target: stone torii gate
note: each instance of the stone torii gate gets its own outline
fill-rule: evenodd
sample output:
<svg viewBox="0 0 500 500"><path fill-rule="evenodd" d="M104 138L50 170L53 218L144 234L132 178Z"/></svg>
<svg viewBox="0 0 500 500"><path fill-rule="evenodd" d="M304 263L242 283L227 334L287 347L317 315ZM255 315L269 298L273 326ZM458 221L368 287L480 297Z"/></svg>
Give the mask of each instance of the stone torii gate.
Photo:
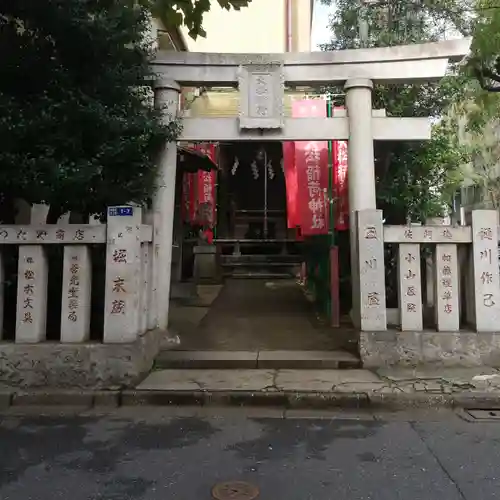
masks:
<svg viewBox="0 0 500 500"><path fill-rule="evenodd" d="M430 138L431 131L430 120L426 118L388 118L383 111L372 110L372 90L375 83L405 83L436 80L444 77L449 61L460 61L469 51L470 39L384 48L348 50L331 52L269 54L221 54L178 52L159 52L152 65L158 78L155 84L155 103L164 109L166 118L178 116L180 86L198 87L223 86L238 87L240 95L240 117L230 118L182 118L183 131L178 140L191 142L220 141L277 141L348 140L349 197L354 321L359 325L360 311L358 281L356 211L376 209L374 154L373 140L425 140ZM166 328L168 321L168 300L170 288L176 165L176 143L168 143L161 156L158 189L154 200L155 232L156 286L159 297L166 298L159 310L159 328ZM347 115L330 118L288 118L284 116L284 86L317 85L345 84Z"/></svg>

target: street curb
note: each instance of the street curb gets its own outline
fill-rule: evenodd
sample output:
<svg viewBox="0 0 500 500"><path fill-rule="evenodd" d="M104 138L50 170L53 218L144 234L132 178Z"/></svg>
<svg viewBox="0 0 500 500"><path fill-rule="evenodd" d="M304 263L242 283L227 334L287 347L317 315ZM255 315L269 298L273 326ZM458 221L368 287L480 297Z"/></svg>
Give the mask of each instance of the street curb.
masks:
<svg viewBox="0 0 500 500"><path fill-rule="evenodd" d="M0 410L10 407L12 400L12 392L10 391L0 391Z"/></svg>
<svg viewBox="0 0 500 500"><path fill-rule="evenodd" d="M400 410L434 408L453 408L459 406L454 396L440 393L404 393L382 393L372 394L369 396L370 402L371 409ZM500 397L497 403L500 404Z"/></svg>
<svg viewBox="0 0 500 500"><path fill-rule="evenodd" d="M500 408L500 394L496 395L489 393L462 393L450 394L428 393L401 393L330 392L284 391L253 392L245 391L205 391L136 390L123 392L121 406L196 406L259 407L282 407L288 409L377 409L391 411L430 408Z"/></svg>
<svg viewBox="0 0 500 500"><path fill-rule="evenodd" d="M121 407L150 406L203 406L226 407L278 407L288 409L309 409L313 410L340 409L366 409L391 411L428 408L444 408L491 409L500 408L500 393L496 394L485 392L469 392L449 394L433 393L402 393L330 392L291 391L268 391L264 392L238 391L208 391L140 390L129 389L125 390L99 390L95 391L83 390L44 390L0 391L0 411L12 407L74 407L84 409L94 408L109 409Z"/></svg>
<svg viewBox="0 0 500 500"><path fill-rule="evenodd" d="M169 405L180 406L256 407L280 407L290 409L317 409L340 408L367 408L370 400L366 394L358 393L329 393L307 392L288 392L274 391L262 392L240 391L144 391L125 391L122 395L122 406L165 406Z"/></svg>
<svg viewBox="0 0 500 500"><path fill-rule="evenodd" d="M26 390L12 393L11 406L15 407L22 406L54 406L77 407L89 408L93 406L94 397L94 393L89 391L76 391L68 390L54 391L50 390L44 391L35 390L35 391Z"/></svg>
<svg viewBox="0 0 500 500"><path fill-rule="evenodd" d="M455 407L461 408L476 409L491 409L500 407L500 394L498 395L486 392L487 393L458 393L454 395L454 399Z"/></svg>
<svg viewBox="0 0 500 500"><path fill-rule="evenodd" d="M370 400L368 394L364 393L345 393L335 392L329 393L314 392L308 393L303 392L297 393L289 393L288 402L288 408L293 409L318 409L320 410L332 408L363 409L370 407Z"/></svg>
<svg viewBox="0 0 500 500"><path fill-rule="evenodd" d="M446 408L487 409L500 408L500 394L495 394L484 392L451 393L449 394L426 392L422 393L418 392L414 393L384 393L372 394L369 396L371 409L396 410Z"/></svg>
<svg viewBox="0 0 500 500"><path fill-rule="evenodd" d="M121 400L122 396L121 392L117 390L110 391L106 391L95 391L93 394L93 399L92 406L98 408L116 408L121 406Z"/></svg>

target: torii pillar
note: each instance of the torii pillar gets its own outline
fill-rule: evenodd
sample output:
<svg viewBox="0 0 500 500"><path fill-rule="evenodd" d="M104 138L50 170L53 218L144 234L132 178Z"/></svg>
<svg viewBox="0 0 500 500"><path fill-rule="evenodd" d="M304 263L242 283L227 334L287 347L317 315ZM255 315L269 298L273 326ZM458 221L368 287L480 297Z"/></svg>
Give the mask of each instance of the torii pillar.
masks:
<svg viewBox="0 0 500 500"><path fill-rule="evenodd" d="M356 327L360 327L361 303L360 305L358 257L356 217L356 211L367 209L376 209L376 190L372 122L372 97L373 81L364 78L348 79L345 85L349 132L348 143L348 183L349 193L351 270L353 323Z"/></svg>
<svg viewBox="0 0 500 500"><path fill-rule="evenodd" d="M154 227L153 240L154 249L153 256L153 266L154 272L152 288L153 302L150 313L153 317L148 318L148 323L164 330L168 327L173 235L173 229L177 159L177 142L170 142L165 144L159 156L159 166L156 184L156 190L153 200L153 223ZM165 124L176 118L179 106L180 87L176 82L164 77L156 80L154 84L155 100L155 106L162 111Z"/></svg>

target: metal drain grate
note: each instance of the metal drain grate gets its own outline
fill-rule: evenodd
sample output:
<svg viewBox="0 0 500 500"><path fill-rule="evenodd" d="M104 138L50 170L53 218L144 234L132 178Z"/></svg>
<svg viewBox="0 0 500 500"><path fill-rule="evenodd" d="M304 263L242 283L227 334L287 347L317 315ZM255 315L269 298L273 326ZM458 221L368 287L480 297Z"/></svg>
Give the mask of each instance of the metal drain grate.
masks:
<svg viewBox="0 0 500 500"><path fill-rule="evenodd" d="M216 484L212 490L212 495L215 500L255 500L259 495L259 490L257 486L246 482L236 481L226 482Z"/></svg>
<svg viewBox="0 0 500 500"><path fill-rule="evenodd" d="M466 409L466 413L475 420L488 421L500 421L500 409Z"/></svg>

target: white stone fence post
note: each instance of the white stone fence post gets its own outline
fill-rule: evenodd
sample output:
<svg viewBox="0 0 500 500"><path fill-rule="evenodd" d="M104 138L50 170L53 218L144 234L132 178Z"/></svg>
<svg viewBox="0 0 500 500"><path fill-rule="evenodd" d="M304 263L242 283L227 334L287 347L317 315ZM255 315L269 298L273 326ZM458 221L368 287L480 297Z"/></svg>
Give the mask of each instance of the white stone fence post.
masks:
<svg viewBox="0 0 500 500"><path fill-rule="evenodd" d="M353 290L359 293L358 301L354 301L356 317L354 323L358 325L362 331L383 331L387 329L386 293L385 286L384 245L383 219L381 210L362 210L356 212L356 221L355 230L357 234L356 265L358 273L353 273L358 282L353 284Z"/></svg>
<svg viewBox="0 0 500 500"><path fill-rule="evenodd" d="M498 216L495 210L477 210L472 212L472 226L466 226L383 226L383 235L382 244L376 240L378 254L383 253L383 244L398 244L398 277L399 305L396 323L402 331L420 332L424 330L420 249L421 245L431 246L433 252L434 314L434 329L440 332L458 332L463 328L471 328L477 332L491 332L500 330L500 286L498 256ZM377 211L363 211L358 214L359 227L366 233L367 221L369 217L382 220ZM369 247L360 232L359 236L360 248L359 255L360 263L372 255L367 253ZM467 269L459 269L459 247L464 247L467 257ZM464 274L465 294L460 294L460 276ZM383 277L377 276L378 283L383 283ZM378 284L378 294L385 285ZM361 287L367 287L363 279L361 277ZM379 320L378 327L382 329L383 323Z"/></svg>
<svg viewBox="0 0 500 500"><path fill-rule="evenodd" d="M5 296L5 272L2 254L6 245L16 245L19 249L18 258L15 343L41 343L47 339L47 307L49 266L45 250L50 245L63 245L63 258L60 341L64 343L84 343L90 340L91 299L95 289L92 279L91 245L106 245L106 255L105 292L103 338L103 343L131 343L146 331L157 327L156 293L152 263L153 226L143 224L142 208L133 206L109 207L107 224L64 224L0 225L0 341L4 330Z"/></svg>

